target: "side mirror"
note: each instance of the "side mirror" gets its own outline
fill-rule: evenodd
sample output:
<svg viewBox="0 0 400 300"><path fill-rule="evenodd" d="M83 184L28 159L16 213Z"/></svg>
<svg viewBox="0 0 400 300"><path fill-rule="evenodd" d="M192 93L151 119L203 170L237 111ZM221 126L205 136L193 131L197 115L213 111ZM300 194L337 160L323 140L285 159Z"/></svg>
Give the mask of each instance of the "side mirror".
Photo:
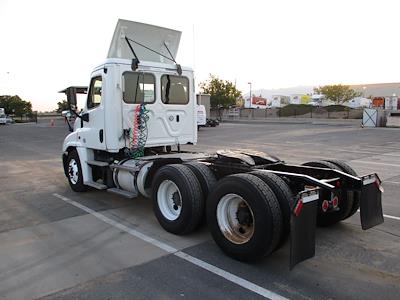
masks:
<svg viewBox="0 0 400 300"><path fill-rule="evenodd" d="M77 105L76 88L74 87L70 87L66 89L67 101L71 110L75 110Z"/></svg>
<svg viewBox="0 0 400 300"><path fill-rule="evenodd" d="M84 113L81 115L81 119L86 122L89 122L89 113Z"/></svg>

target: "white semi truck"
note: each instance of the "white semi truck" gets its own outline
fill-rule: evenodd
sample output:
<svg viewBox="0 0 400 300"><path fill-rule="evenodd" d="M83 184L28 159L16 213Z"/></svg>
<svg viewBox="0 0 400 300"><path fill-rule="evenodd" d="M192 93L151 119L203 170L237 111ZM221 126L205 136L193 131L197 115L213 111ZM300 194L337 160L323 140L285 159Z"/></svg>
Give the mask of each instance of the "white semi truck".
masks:
<svg viewBox="0 0 400 300"><path fill-rule="evenodd" d="M205 217L214 240L225 253L236 259L247 261L266 256L280 247L291 234L291 249L290 266L313 256L315 249L315 225L328 226L350 217L360 208L362 229L367 229L383 222L381 202L382 186L377 173L359 176L345 163L335 160L312 161L302 165L290 165L273 156L258 151L228 150L212 153L200 153L183 151L180 146L197 144L197 127L194 70L178 65L175 60L181 35L179 31L119 19L116 27L106 61L94 69L91 75L86 105L79 114L74 109L79 88L71 87L64 90L72 111L77 117L71 132L64 140L62 157L65 174L72 189L77 192L83 192L89 188L104 190L130 198L143 197L152 199L155 215L163 229L175 234L187 234L197 229Z"/></svg>

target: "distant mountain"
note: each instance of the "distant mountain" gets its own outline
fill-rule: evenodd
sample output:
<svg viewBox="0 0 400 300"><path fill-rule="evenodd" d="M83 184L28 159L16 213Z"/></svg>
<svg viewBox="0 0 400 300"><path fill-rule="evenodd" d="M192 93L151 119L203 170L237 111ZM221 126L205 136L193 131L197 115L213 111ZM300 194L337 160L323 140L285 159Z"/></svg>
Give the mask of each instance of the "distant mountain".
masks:
<svg viewBox="0 0 400 300"><path fill-rule="evenodd" d="M252 90L252 94L255 96L260 96L264 98L270 99L274 95L282 95L289 96L292 94L312 94L314 86L298 86L296 87L283 88L275 89L266 89ZM247 94L243 94L244 98L248 98L249 97L249 93L245 93Z"/></svg>

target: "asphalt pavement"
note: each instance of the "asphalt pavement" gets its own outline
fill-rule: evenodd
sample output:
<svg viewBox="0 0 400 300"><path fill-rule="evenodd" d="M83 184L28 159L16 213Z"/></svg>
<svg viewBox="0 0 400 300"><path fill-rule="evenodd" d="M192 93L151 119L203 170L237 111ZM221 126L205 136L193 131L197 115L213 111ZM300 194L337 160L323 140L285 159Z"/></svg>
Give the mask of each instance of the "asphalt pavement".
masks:
<svg viewBox="0 0 400 300"><path fill-rule="evenodd" d="M91 190L85 193L75 193L71 190L63 173L61 162L61 144L68 132L65 124L59 119L53 127L48 121L37 124L14 124L0 127L0 299L234 299L400 299L400 206L398 194L400 190L400 130L387 128L362 128L353 124L337 126L326 124L290 124L286 123L250 124L224 123L215 128L200 128L198 145L183 148L209 152L226 148L253 149L268 152L290 163L296 163L325 158L345 159L359 174L376 172L382 177L385 191L383 199L385 223L367 231L361 229L358 214L330 228L317 228L316 256L298 265L289 272L289 248L287 244L270 256L258 262L249 264L233 260L223 254L213 241L205 226L195 233L185 236L175 236L164 231L153 216L151 200L143 198L128 199L103 191Z"/></svg>

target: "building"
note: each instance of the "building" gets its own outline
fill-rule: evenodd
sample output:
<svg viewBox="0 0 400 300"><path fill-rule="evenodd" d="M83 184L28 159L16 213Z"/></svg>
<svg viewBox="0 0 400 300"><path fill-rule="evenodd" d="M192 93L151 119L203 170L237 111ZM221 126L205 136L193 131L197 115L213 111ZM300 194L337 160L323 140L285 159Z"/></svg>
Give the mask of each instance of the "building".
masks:
<svg viewBox="0 0 400 300"><path fill-rule="evenodd" d="M367 98L382 97L400 97L400 82L397 82L393 83L386 83L366 84L350 85L350 87L356 91L361 92L363 97Z"/></svg>

